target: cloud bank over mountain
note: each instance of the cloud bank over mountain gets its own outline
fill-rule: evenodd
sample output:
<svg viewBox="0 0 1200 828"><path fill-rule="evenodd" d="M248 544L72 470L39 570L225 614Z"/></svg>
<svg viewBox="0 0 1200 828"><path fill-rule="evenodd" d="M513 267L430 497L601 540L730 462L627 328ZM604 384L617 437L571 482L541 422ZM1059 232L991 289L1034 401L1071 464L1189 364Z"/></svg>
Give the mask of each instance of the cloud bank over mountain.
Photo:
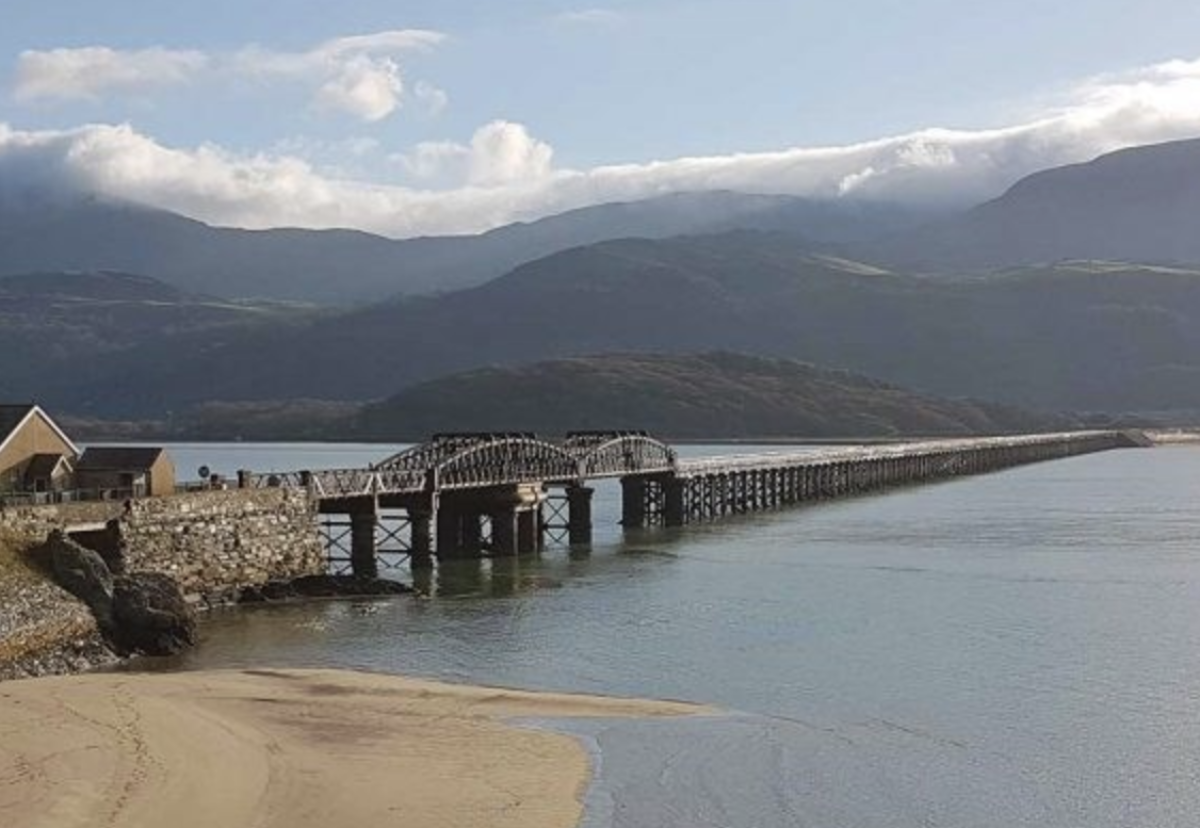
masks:
<svg viewBox="0 0 1200 828"><path fill-rule="evenodd" d="M94 124L66 130L23 131L0 123L0 200L26 199L31 193L88 193L166 208L216 224L249 227L354 227L395 237L474 232L590 204L707 189L928 204L963 204L995 196L1024 175L1047 167L1084 160L1118 148L1200 135L1200 60L1171 62L1085 81L1055 104L1013 126L981 130L932 129L850 145L671 159L646 163L570 169L553 166L553 148L520 123L499 120L483 125L467 142L429 142L387 154L408 184L331 177L301 158L283 153L245 154L213 145L183 148L165 146L129 125ZM375 35L335 40L306 53L239 53L257 70L269 73L308 72L319 79L314 101L368 120L386 116L399 102L402 86L389 65L391 50L421 45L422 41L384 42ZM24 64L18 92L46 96L50 88L85 96L138 85L142 72L178 83L192 72L213 71L205 55L134 53L129 64L106 64L106 55L37 53L48 65Z"/></svg>

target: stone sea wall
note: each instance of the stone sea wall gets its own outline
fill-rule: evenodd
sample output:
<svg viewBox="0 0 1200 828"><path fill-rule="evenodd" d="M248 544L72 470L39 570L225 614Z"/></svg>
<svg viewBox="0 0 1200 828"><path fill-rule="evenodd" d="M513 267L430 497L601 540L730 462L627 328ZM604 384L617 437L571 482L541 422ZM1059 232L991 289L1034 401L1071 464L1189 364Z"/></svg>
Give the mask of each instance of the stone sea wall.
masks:
<svg viewBox="0 0 1200 828"><path fill-rule="evenodd" d="M326 563L314 505L303 490L268 489L206 492L167 498L134 501L130 515L122 521L127 569L131 570L167 573L177 580L186 596L199 596L210 602L228 599L242 587L325 572Z"/></svg>
<svg viewBox="0 0 1200 828"><path fill-rule="evenodd" d="M43 541L52 529L80 530L88 527L98 531L106 521L118 518L126 566L131 571L151 571L172 575L190 599L217 603L246 586L324 572L325 558L319 537L316 510L304 491L288 489L264 489L201 492L131 501L127 510L120 502L66 504L15 508L0 511L0 527L35 543Z"/></svg>
<svg viewBox="0 0 1200 828"><path fill-rule="evenodd" d="M165 573L176 580L190 603L202 606L231 601L241 589L275 580L324 573L326 565L314 506L303 490L267 489L200 492L132 501L127 507L121 502L61 504L0 509L0 678L77 669L79 660L94 659L103 649L87 608L49 581L47 576L21 564L22 557L42 544L54 528L76 533L87 544L116 542L117 537L104 524L116 519L126 570Z"/></svg>

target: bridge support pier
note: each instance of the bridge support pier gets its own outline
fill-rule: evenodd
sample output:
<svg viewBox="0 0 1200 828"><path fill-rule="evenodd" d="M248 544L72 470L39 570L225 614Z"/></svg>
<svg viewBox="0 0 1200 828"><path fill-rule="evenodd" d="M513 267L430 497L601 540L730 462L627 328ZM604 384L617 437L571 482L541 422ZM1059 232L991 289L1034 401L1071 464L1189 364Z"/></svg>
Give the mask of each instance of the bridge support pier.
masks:
<svg viewBox="0 0 1200 828"><path fill-rule="evenodd" d="M458 491L443 494L438 500L436 510L436 554L439 559L474 558L490 555L501 557L536 551L540 545L539 534L543 492L542 483ZM490 536L484 537L483 526L485 518L490 528Z"/></svg>
<svg viewBox="0 0 1200 828"><path fill-rule="evenodd" d="M490 512L491 528L491 550L493 555L500 556L509 556L517 554L517 530L518 512L511 508Z"/></svg>
<svg viewBox="0 0 1200 828"><path fill-rule="evenodd" d="M451 502L445 500L438 504L436 512L436 553L439 558L451 559L465 557L466 545L464 541L464 530L465 516L463 511ZM476 529L478 534L478 520L477 516L473 516Z"/></svg>
<svg viewBox="0 0 1200 828"><path fill-rule="evenodd" d="M647 483L645 478L637 476L627 476L621 478L622 498L622 514L621 525L626 528L642 527L646 525L646 491Z"/></svg>
<svg viewBox="0 0 1200 828"><path fill-rule="evenodd" d="M568 503L568 542L572 545L583 545L592 543L592 500L594 489L583 486L569 486L566 491Z"/></svg>
<svg viewBox="0 0 1200 828"><path fill-rule="evenodd" d="M466 505L460 512L460 538L461 550L465 555L474 557L482 555L483 547L483 532L482 519L485 513Z"/></svg>
<svg viewBox="0 0 1200 828"><path fill-rule="evenodd" d="M375 539L377 518L373 503L370 508L366 508L350 513L351 531L351 570L356 577L373 578L378 577L378 566L376 558L376 543Z"/></svg>
<svg viewBox="0 0 1200 828"><path fill-rule="evenodd" d="M426 511L409 510L409 516L411 531L410 562L410 569L428 569L433 567L432 552L432 515Z"/></svg>
<svg viewBox="0 0 1200 828"><path fill-rule="evenodd" d="M541 506L539 503L537 507L518 511L516 515L517 521L517 554L529 554L539 551L541 544Z"/></svg>
<svg viewBox="0 0 1200 828"><path fill-rule="evenodd" d="M686 518L684 493L685 485L684 481L672 475L663 479L662 483L663 493L663 522L666 527L679 527L684 525Z"/></svg>

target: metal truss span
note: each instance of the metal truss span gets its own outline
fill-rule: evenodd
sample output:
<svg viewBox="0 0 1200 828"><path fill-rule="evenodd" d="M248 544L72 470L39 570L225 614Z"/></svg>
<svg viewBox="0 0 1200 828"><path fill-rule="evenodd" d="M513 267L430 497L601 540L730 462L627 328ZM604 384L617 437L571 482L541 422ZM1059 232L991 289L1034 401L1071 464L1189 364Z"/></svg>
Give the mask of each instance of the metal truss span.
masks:
<svg viewBox="0 0 1200 828"><path fill-rule="evenodd" d="M273 487L308 488L318 499L345 499L393 494L409 494L539 483L580 483L589 479L668 472L675 468L676 460L674 449L640 431L571 431L563 441L549 441L524 432L444 433L389 457L368 468L260 474L249 472L239 473L239 485L252 488Z"/></svg>

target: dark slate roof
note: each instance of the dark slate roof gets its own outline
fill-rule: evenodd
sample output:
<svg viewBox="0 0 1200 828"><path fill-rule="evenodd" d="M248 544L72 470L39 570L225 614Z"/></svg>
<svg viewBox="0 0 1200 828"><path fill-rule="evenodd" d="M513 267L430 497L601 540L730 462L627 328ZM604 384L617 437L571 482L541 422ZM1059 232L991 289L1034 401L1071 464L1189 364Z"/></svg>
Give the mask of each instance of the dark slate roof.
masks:
<svg viewBox="0 0 1200 828"><path fill-rule="evenodd" d="M51 477L58 464L64 459L64 455L56 453L45 453L34 455L27 467L25 473L26 479L33 480Z"/></svg>
<svg viewBox="0 0 1200 828"><path fill-rule="evenodd" d="M0 443L5 440L34 408L33 404L24 404L20 405L0 405Z"/></svg>
<svg viewBox="0 0 1200 828"><path fill-rule="evenodd" d="M150 468L164 451L163 447L88 447L76 465L76 471L146 470Z"/></svg>

